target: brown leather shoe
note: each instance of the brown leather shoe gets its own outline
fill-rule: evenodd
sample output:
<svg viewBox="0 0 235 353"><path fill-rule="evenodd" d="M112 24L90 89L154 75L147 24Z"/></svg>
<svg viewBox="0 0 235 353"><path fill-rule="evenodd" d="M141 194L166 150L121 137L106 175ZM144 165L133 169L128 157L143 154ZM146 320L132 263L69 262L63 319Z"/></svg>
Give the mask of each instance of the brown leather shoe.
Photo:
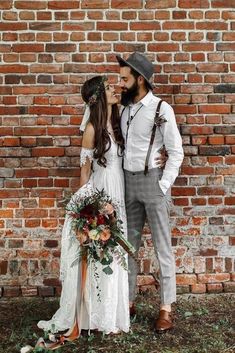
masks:
<svg viewBox="0 0 235 353"><path fill-rule="evenodd" d="M164 310L160 310L159 316L156 322L155 328L157 333L163 333L173 328L173 325L171 312L168 312Z"/></svg>
<svg viewBox="0 0 235 353"><path fill-rule="evenodd" d="M136 309L134 304L132 304L129 309L130 315L130 317L132 317L136 315Z"/></svg>

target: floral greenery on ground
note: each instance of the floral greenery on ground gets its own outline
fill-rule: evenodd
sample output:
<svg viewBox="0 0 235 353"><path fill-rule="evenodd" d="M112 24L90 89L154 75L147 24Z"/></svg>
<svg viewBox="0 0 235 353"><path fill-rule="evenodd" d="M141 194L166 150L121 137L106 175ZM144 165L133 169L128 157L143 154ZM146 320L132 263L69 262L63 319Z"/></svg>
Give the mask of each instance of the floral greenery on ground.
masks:
<svg viewBox="0 0 235 353"><path fill-rule="evenodd" d="M154 334L153 327L159 307L159 297L153 294L145 293L137 297L137 315L132 319L131 330L128 334L110 335L104 335L95 332L88 336L86 332L75 342L67 343L64 347L54 351L56 353L114 353L228 353L235 352L234 331L234 322L235 314L234 310L235 298L233 294L222 295L192 296L185 296L178 298L177 306L174 305L175 329L165 334L160 335ZM0 353L19 353L21 347L27 344L33 345L42 334L42 331L37 328L36 323L42 319L49 319L58 307L58 299L48 299L34 298L28 299L20 298L7 300L2 298L0 302ZM47 353L52 352L38 347L33 353Z"/></svg>

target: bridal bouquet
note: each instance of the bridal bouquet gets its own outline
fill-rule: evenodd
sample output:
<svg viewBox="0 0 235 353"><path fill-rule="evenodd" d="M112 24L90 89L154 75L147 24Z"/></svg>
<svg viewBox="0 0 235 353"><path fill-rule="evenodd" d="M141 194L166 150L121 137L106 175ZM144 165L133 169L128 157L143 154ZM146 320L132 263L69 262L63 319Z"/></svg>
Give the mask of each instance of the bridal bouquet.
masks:
<svg viewBox="0 0 235 353"><path fill-rule="evenodd" d="M116 217L115 205L107 194L102 190L101 192L97 190L81 196L72 198L67 207L67 213L72 219L72 225L77 238L80 243L80 258L85 255L88 262L91 261L94 263L98 262L103 265L103 271L107 274L112 274L113 272L110 266L115 258L116 257L121 265L127 270L127 266L125 252L135 258L135 249L125 238L123 234L122 221Z"/></svg>

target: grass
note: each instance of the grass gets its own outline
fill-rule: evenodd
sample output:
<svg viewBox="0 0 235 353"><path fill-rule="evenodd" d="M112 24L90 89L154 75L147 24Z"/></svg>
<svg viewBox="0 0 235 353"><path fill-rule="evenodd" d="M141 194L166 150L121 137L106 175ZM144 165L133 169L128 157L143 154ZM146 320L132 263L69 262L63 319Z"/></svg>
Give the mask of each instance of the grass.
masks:
<svg viewBox="0 0 235 353"><path fill-rule="evenodd" d="M54 351L56 353L161 353L235 353L234 324L235 312L233 312L235 299L234 295L183 296L179 298L177 304L174 308L175 326L173 330L161 335L155 334L153 329L159 306L159 299L155 294L145 293L137 297L137 315L132 319L131 330L128 334L110 335L104 335L100 333L92 333L89 337L86 332L76 342L67 343L64 347ZM34 345L37 340L44 333L36 327L36 323L42 319L49 319L58 307L58 299L26 298L0 299L0 353L19 353L21 347L27 344ZM34 353L50 353L42 348L34 349Z"/></svg>

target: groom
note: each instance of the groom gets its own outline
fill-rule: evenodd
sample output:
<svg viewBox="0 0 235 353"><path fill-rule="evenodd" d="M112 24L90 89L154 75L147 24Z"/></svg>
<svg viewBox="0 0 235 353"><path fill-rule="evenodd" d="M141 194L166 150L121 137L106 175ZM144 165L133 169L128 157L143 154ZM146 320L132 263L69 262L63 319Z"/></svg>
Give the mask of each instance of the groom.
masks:
<svg viewBox="0 0 235 353"><path fill-rule="evenodd" d="M171 304L176 301L176 290L175 263L171 245L171 234L169 220L169 209L171 200L170 189L178 174L183 158L182 140L177 127L174 112L168 103L153 95L153 87L150 81L154 68L151 62L142 54L135 52L126 60L116 55L120 68L121 103L123 107L121 115L121 126L125 144L124 164L126 204L128 231L128 239L138 251L141 243L141 233L147 217L150 228L156 255L159 261L160 273L161 302L159 315L156 321L155 328L159 334L173 328L171 313ZM134 260L130 258L129 262L130 308L130 313L134 313L134 301L138 267ZM164 145L169 156L163 170L156 167L156 160L159 156L159 151ZM156 132L152 132L154 121L156 121Z"/></svg>

